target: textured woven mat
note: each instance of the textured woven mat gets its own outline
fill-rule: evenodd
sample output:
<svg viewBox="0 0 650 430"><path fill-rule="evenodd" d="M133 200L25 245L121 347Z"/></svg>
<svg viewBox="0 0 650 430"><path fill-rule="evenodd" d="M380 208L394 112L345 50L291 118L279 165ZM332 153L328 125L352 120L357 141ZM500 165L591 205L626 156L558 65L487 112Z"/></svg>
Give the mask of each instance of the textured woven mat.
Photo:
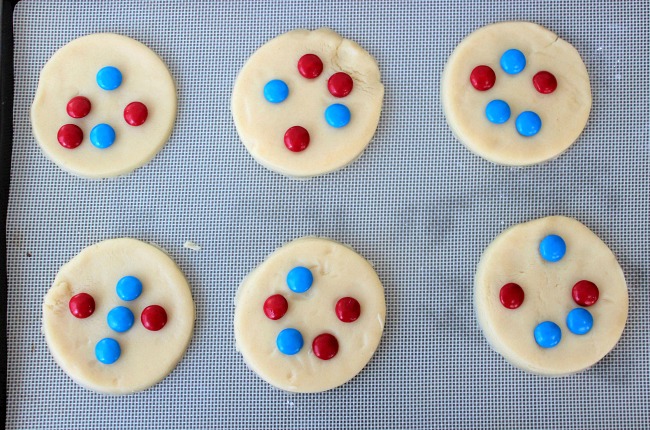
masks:
<svg viewBox="0 0 650 430"><path fill-rule="evenodd" d="M647 1L607 2L582 1L362 2L39 1L26 0L15 11L15 133L8 226L8 428L116 428L411 429L576 428L629 429L650 427L650 273L650 186L649 7ZM473 274L481 252L500 231L513 224L554 213L578 218L600 236L619 258L630 287L630 313L627 327L616 349L590 371L554 380L525 374L490 350L477 325L472 308ZM42 299L59 267L83 248L102 239L131 236L163 246L178 263L191 283L198 314L193 341L180 365L163 382L141 394L115 398L80 389L53 361L40 330ZM321 235L347 243L371 261L385 285L388 313L383 341L369 365L352 381L333 391L310 395L289 394L272 388L249 370L235 350L232 324L234 294L241 279L279 245L303 235ZM229 110L230 94L236 74L254 50L276 35L295 28L328 26L359 43L378 59L387 93L376 137L359 160L342 171L304 182L284 178L256 164L239 141ZM582 55L591 76L594 101L590 122L578 142L556 161L528 168L497 167L473 155L454 139L441 112L438 81L447 57L464 36L483 25L512 18L540 23L574 45ZM119 32L145 43L163 58L178 83L179 115L170 141L152 162L127 177L90 182L65 173L44 157L31 134L29 111L41 67L57 49L78 36L99 31ZM199 252L182 247L186 239L203 246Z"/></svg>

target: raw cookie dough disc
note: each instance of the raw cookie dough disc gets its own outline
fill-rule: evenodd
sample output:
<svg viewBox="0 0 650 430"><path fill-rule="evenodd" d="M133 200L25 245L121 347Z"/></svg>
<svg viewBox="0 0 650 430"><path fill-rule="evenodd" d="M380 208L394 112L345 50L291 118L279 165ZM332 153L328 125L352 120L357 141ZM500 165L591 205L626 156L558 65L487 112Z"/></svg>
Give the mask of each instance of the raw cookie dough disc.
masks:
<svg viewBox="0 0 650 430"><path fill-rule="evenodd" d="M43 331L52 355L56 361L71 378L84 387L98 392L117 395L133 393L150 387L165 378L175 367L182 357L191 338L195 317L195 308L188 283L175 263L161 249L134 239L123 238L104 241L86 248L61 268L44 300L43 311ZM114 363L108 364L99 361L96 352L98 343L106 337L118 342L122 352ZM141 294L135 289L133 279L129 278L118 287L118 281L127 276L136 277L141 283ZM84 294L90 295L94 302L94 312L89 312ZM124 308L130 310L134 318L130 329L123 314L130 314ZM110 357L111 349L101 349L100 353ZM155 305L163 308L166 319L161 313ZM124 331L119 332L111 327Z"/></svg>
<svg viewBox="0 0 650 430"><path fill-rule="evenodd" d="M295 30L274 38L256 51L243 67L235 83L232 98L232 111L239 136L250 153L261 165L288 176L310 177L327 173L342 168L356 159L369 143L378 125L384 91L377 64L370 54L353 41L345 39L329 29L323 28L314 31ZM265 93L270 96L271 102L266 98ZM335 126L330 125L326 115Z"/></svg>
<svg viewBox="0 0 650 430"><path fill-rule="evenodd" d="M383 330L385 315L384 289L372 266L361 256L346 246L326 239L308 237L296 240L278 249L244 279L237 293L234 326L237 347L249 367L270 384L282 389L295 392L320 392L342 385L360 372L370 359L378 346ZM295 335L302 338L303 346L299 348ZM279 347L283 347L292 356L281 352ZM311 275L313 284L305 280Z"/></svg>
<svg viewBox="0 0 650 430"><path fill-rule="evenodd" d="M514 226L499 235L485 251L478 266L475 282L474 302L479 324L492 347L514 365L526 371L549 376L567 375L590 367L606 355L617 343L625 327L628 311L628 291L622 270L609 248L589 229L574 219L558 216L552 216Z"/></svg>
<svg viewBox="0 0 650 430"><path fill-rule="evenodd" d="M560 155L579 137L587 122L591 106L591 91L587 70L575 48L541 26L527 22L502 22L484 27L471 34L460 43L449 58L442 75L441 88L442 105L448 122L454 134L466 147L483 158L498 164L523 166L542 162ZM516 125L520 114L527 111L536 114L541 120L541 129L535 134L528 136L520 134ZM503 123L492 123L486 113L489 102L499 100L509 105L509 118ZM525 134L534 132L536 125L530 114L524 114L520 122ZM493 119L498 122L505 120L507 116L497 103L490 111ZM524 64L514 51L502 58L503 54L512 49L524 54L525 65L522 71L517 72L519 66ZM555 77L556 88L549 74L543 73L536 77L539 72L548 72ZM477 89L469 79L476 79ZM502 60L510 74L501 66ZM487 66L492 70L482 67L473 72L479 66ZM543 92L537 91L536 84Z"/></svg>
<svg viewBox="0 0 650 430"><path fill-rule="evenodd" d="M57 51L42 69L31 113L33 132L44 153L61 168L73 174L88 178L108 178L129 173L151 160L167 141L171 133L176 116L177 102L175 84L163 61L146 46L128 37L109 33L102 33L85 36L72 41ZM108 147L100 148L91 143L91 130L101 124L106 124L114 130L114 143ZM90 103L90 111L79 104L72 108L72 117L68 112L68 103L76 96L85 97ZM68 146L77 146L71 149L62 145L58 138L60 130L65 124L69 127L67 131ZM110 133L104 126L103 133L97 133L99 145L104 146L110 143ZM130 125L125 118L125 108L133 102L143 103L147 111L145 115L141 105L131 105L126 116L134 124L142 123L138 125ZM115 89L104 89L99 86L97 75L103 69L100 76L107 88L117 85ZM108 66L116 67L121 74L121 84L114 70L104 68ZM82 139L75 135L75 131L83 133Z"/></svg>

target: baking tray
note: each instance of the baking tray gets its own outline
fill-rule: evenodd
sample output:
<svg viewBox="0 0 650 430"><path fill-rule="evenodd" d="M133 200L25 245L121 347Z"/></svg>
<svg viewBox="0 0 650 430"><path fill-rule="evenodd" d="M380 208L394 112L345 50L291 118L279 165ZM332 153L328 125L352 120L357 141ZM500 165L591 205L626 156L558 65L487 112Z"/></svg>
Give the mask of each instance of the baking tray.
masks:
<svg viewBox="0 0 650 430"><path fill-rule="evenodd" d="M290 1L222 2L26 0L17 5L14 14L14 89L13 125L7 122L11 63L7 16L3 12L3 97L2 149L6 165L12 135L11 180L7 224L7 345L6 428L91 428L464 429L642 429L650 427L649 287L649 165L650 137L648 2L538 1L419 2L415 1ZM490 350L478 327L472 309L472 278L482 251L499 232L516 223L552 214L571 216L586 224L612 248L623 268L631 295L628 325L617 347L592 369L569 377L551 379L522 373ZM142 393L120 397L101 396L78 387L54 364L40 332L42 299L59 267L83 248L102 239L127 236L159 244L177 262L189 280L197 308L195 334L184 359L165 381ZM371 261L385 286L387 306L386 329L375 356L360 374L344 386L321 394L291 394L274 389L248 370L235 349L232 327L234 294L241 279L278 246L303 235L322 235L348 244ZM307 181L290 180L255 164L240 143L228 108L235 75L254 50L273 37L295 28L317 28L325 25L360 44L378 60L386 92L382 115L375 137L360 159L341 171ZM567 152L552 162L527 168L497 167L471 154L452 136L439 104L439 79L446 59L463 37L485 24L516 19L538 22L574 45L582 55L591 78L594 103L584 134ZM163 58L177 82L179 98L178 119L168 145L147 165L124 178L90 182L66 174L43 156L30 133L29 108L43 64L58 48L78 36L101 31L119 32L147 44ZM201 252L182 247L188 239L202 246Z"/></svg>

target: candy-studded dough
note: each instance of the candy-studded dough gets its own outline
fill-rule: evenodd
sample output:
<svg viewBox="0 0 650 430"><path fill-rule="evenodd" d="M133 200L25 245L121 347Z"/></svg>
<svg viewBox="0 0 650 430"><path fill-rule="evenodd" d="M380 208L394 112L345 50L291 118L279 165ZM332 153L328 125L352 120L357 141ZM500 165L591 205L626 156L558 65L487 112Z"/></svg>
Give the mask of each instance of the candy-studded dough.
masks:
<svg viewBox="0 0 650 430"><path fill-rule="evenodd" d="M45 297L43 307L43 332L53 357L65 372L78 384L95 391L115 395L132 393L146 389L165 378L175 367L182 357L191 339L195 317L195 309L188 283L175 263L161 249L134 239L123 238L104 241L87 247L60 269L51 288ZM125 306L133 312L135 319L133 326L127 332L119 333L108 327L107 320L108 311L118 306ZM149 305L161 305L167 313L167 322L162 329L155 331L145 329L140 320L141 312ZM95 346L102 338L111 338L120 342L121 354L118 360L112 364L103 364L95 357ZM121 300L116 293L116 283L125 276L134 276L142 282L142 293L137 299L130 301ZM90 317L80 319L73 316L69 308L70 299L80 293L90 294L94 299L96 308Z"/></svg>
<svg viewBox="0 0 650 430"><path fill-rule="evenodd" d="M125 36L109 33L100 33L79 37L57 51L43 67L31 111L33 133L44 154L67 172L83 177L94 179L112 177L127 174L150 161L166 143L171 133L176 117L177 99L174 81L162 60L151 50L141 43ZM57 139L58 130L65 124L76 124L83 132L83 141L77 148L70 149L63 147ZM102 123L110 125L115 130L115 142L109 147L102 149L91 145L90 134L93 127ZM97 72L106 66L116 67L122 73L122 84L117 88L111 91L100 88L96 80ZM135 100L147 106L148 114L145 122L138 126L129 125L124 118L124 109ZM75 96L84 96L91 101L91 109L88 115L80 119L71 118L66 111L67 102Z"/></svg>
<svg viewBox="0 0 650 430"><path fill-rule="evenodd" d="M612 252L593 232L576 220L560 216L552 216L517 225L500 234L485 251L478 266L475 280L474 303L479 324L492 347L514 365L529 372L552 376L566 375L586 369L600 360L616 345L625 327L628 311L628 290L622 270ZM596 283L600 295L595 304L584 308L593 315L593 327L587 334L577 335L569 331L566 322L567 315L572 309L583 308L572 299L572 287L582 279ZM533 334L536 326L545 321L552 321L561 328L562 336L558 346L543 349L536 342ZM560 235L566 244L566 254L558 262L548 262L541 257L539 249L540 241L548 235ZM509 283L515 283L521 286L525 294L523 302L517 309L508 309L500 302L500 288Z"/></svg>
<svg viewBox="0 0 650 430"><path fill-rule="evenodd" d="M249 152L259 163L272 170L292 177L310 177L320 175L342 168L356 159L369 143L378 125L384 92L377 64L370 54L353 41L343 38L331 30L322 28L314 31L295 30L276 37L257 50L243 67L235 83L232 98L232 112L239 136ZM289 151L284 143L284 136L287 130L295 125L307 129L311 141L305 150L298 152ZM335 97L328 91L328 79L337 72L347 73L353 80L353 87L349 95L341 98ZM316 79L308 79L299 74L298 63L304 54L316 54L324 64L322 72ZM325 111L331 104L344 104L351 113L350 122L344 127L334 128L325 121ZM264 98L264 87L270 80L283 80L289 88L288 98L280 103L271 103Z"/></svg>
<svg viewBox="0 0 650 430"><path fill-rule="evenodd" d="M234 326L237 347L249 367L270 384L282 389L295 392L317 392L330 389L345 383L359 373L373 355L378 345L383 331L385 316L384 288L371 265L361 256L346 246L326 239L308 237L296 240L278 249L244 279L237 293ZM302 334L304 345L296 355L286 355L279 351L276 345L276 339L280 331L287 328L294 328ZM329 333L337 338L339 346L337 355L327 361L317 358L312 350L312 343L315 337L323 333ZM294 267L306 267L313 273L313 284L305 293L296 293L289 289L286 280L288 274ZM361 309L360 317L354 322L342 322L337 316L335 309L338 299L351 296L359 302ZM263 309L266 298L281 293L289 304L286 314L277 320L271 320L265 314Z"/></svg>
<svg viewBox="0 0 650 430"><path fill-rule="evenodd" d="M502 22L484 27L467 36L456 48L447 61L441 80L441 97L443 109L449 125L456 137L471 151L492 162L507 165L531 165L551 159L561 154L578 138L587 123L591 106L591 93L588 73L579 55L574 47L543 27L529 22ZM542 122L541 130L535 136L525 137L516 132L515 119L524 111L532 111L538 114ZM478 65L487 65L496 73L496 81L493 87L486 91L477 91L470 82L470 73ZM505 73L500 66L500 58L508 49L518 49L526 56L526 66L522 72L512 75ZM502 124L491 123L486 117L486 105L493 100L503 100L509 104L511 111L510 119ZM557 81L557 89L548 95L537 91L533 84L533 76L540 71L552 72Z"/></svg>

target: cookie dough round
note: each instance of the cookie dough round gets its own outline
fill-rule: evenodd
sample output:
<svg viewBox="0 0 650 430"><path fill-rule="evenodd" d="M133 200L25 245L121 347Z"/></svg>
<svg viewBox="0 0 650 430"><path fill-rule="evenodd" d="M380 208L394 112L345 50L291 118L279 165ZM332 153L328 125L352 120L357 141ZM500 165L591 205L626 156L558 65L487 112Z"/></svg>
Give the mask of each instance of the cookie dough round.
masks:
<svg viewBox="0 0 650 430"><path fill-rule="evenodd" d="M385 316L384 290L378 277L371 265L352 249L333 241L314 237L308 237L296 240L278 249L244 279L237 293L234 325L237 348L250 368L269 383L281 389L294 392L318 392L328 390L343 384L360 372L375 352L383 331ZM304 344L296 355L284 355L275 344L280 332L289 327L301 332ZM287 279L289 272L296 267L305 267L313 274L313 284L306 292L295 293L288 286ZM338 352L332 359L324 360L317 357L312 347L315 338L324 333L332 335L337 339L339 347ZM343 322L337 315L337 303L345 297L351 297L360 303L360 314L354 322ZM280 294L287 300L288 308L281 318L273 320L265 315L265 303L269 297Z"/></svg>
<svg viewBox="0 0 650 430"><path fill-rule="evenodd" d="M479 324L492 347L514 365L526 371L547 376L561 376L584 370L599 361L616 345L625 327L628 311L628 292L623 272L612 252L593 232L576 220L560 216L552 216L517 225L500 234L485 251L478 266L475 282L474 303ZM544 348L537 344L534 334L535 328L544 321L554 322L561 329L561 338L557 346ZM550 262L541 257L540 242L549 235L556 235L562 238L566 246L566 253L559 261ZM585 334L574 334L567 326L567 315L575 308L586 309L593 317L593 327ZM599 291L597 301L590 305L579 305L572 295L574 285L584 280L594 283ZM513 282L523 289L523 302L516 308L507 308L501 301L501 288Z"/></svg>
<svg viewBox="0 0 650 430"><path fill-rule="evenodd" d="M174 81L162 60L151 50L143 44L125 36L109 33L102 33L84 36L74 40L57 51L43 67L31 111L31 116L34 135L45 155L67 172L83 177L97 179L117 176L129 173L151 160L166 143L171 133L176 117L177 99ZM67 124L73 124L79 127L83 133L81 144L73 149L64 148L57 139L58 129ZM115 141L111 146L101 149L93 145L90 140L91 131L97 124L107 124L115 130ZM99 86L96 77L99 71L106 66L116 67L122 74L121 84L115 90L105 90ZM143 124L136 126L129 125L124 118L124 110L128 104L138 101L146 106L148 114ZM83 96L91 102L90 112L82 118L72 118L67 112L66 105L74 96Z"/></svg>
<svg viewBox="0 0 650 430"><path fill-rule="evenodd" d="M188 283L175 263L160 249L135 239L122 238L103 241L86 248L61 268L44 300L43 311L43 331L48 345L54 359L73 380L84 387L98 392L117 395L134 393L150 387L165 378L175 367L182 357L191 339L195 317L195 308ZM132 327L124 332L117 332L110 328L107 322L109 311L121 305L131 310L135 318ZM120 344L121 354L113 364L104 364L97 359L95 353L96 344L103 338L112 338ZM146 330L141 321L141 313L152 304L160 306L166 311L167 321L158 331ZM134 276L142 282L142 292L138 297L128 302L117 296L116 285L124 276ZM94 300L95 308L91 315L83 318L74 317L69 306L71 298L81 293L89 294Z"/></svg>
<svg viewBox="0 0 650 430"><path fill-rule="evenodd" d="M519 166L536 164L559 156L579 137L587 122L591 107L591 93L588 73L580 56L574 47L543 27L529 22L502 22L484 27L471 34L460 43L449 58L442 75L441 86L442 105L449 125L456 137L469 149L478 155L494 163ZM515 125L517 116L524 111L534 111L541 119L541 129L537 134L527 137L519 134ZM500 64L501 55L512 48L524 53L526 63L524 70L516 74L507 74ZM489 66L497 77L492 88L481 91L477 90L470 81L470 75L476 66ZM510 118L504 123L498 124L488 121L485 107L493 100L504 100L510 107ZM537 91L533 83L533 77L540 71L550 72L556 79L557 87L553 92L546 94Z"/></svg>
<svg viewBox="0 0 650 430"><path fill-rule="evenodd" d="M276 37L257 50L243 67L235 83L232 98L232 111L237 130L246 148L256 160L267 168L288 176L299 177L312 177L340 169L355 160L369 143L378 125L384 92L378 67L373 57L356 43L341 36L329 29L322 28L314 31L295 30ZM307 130L309 137L308 146L303 151L293 152L286 147L284 137L286 132L293 126L299 126ZM332 95L328 89L328 81L334 74L342 72L352 77L352 90L348 95L340 98ZM325 118L325 110L333 104L342 104L350 110L350 119L347 125L337 128L330 125ZM299 61L306 53L318 56L322 62L322 72L315 78L304 78L298 68ZM264 91L266 84L273 80L282 80L288 87L288 96L283 102L271 103L265 98Z"/></svg>

